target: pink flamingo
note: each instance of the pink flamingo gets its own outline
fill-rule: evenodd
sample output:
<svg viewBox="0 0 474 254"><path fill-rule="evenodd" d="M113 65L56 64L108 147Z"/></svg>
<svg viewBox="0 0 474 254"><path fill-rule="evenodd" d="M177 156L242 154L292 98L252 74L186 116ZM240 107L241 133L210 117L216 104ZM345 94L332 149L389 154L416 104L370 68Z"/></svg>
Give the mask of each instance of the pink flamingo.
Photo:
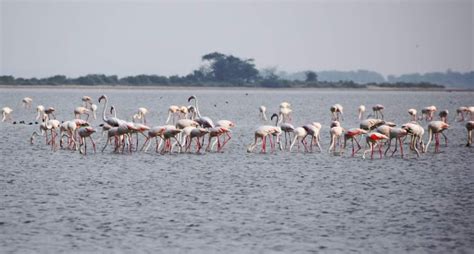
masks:
<svg viewBox="0 0 474 254"><path fill-rule="evenodd" d="M445 139L445 143L446 147L448 144L448 140L446 136L443 132L444 131L449 128L449 125L442 121L433 121L429 123L428 127L429 139L426 146L423 152L427 152L429 146L433 138L435 138L435 152L439 152L440 141L439 140L439 134L441 133Z"/></svg>
<svg viewBox="0 0 474 254"><path fill-rule="evenodd" d="M410 145L410 149L415 151L418 157L420 156L420 153L418 149L418 146L420 146L422 152L424 151L424 147L423 140L424 131L423 127L416 123L412 122L404 124L400 127L405 130L406 130L409 135L411 136Z"/></svg>
<svg viewBox="0 0 474 254"><path fill-rule="evenodd" d="M79 150L81 154L83 154L81 153L87 154L87 145L86 138L88 137L93 145L94 153L96 152L96 146L94 141L91 135L97 131L91 127L86 127L84 128L80 128L78 132L80 139L80 143ZM84 152L82 152L82 146L84 146Z"/></svg>
<svg viewBox="0 0 474 254"><path fill-rule="evenodd" d="M466 146L468 146L468 147L472 144L473 140L472 130L474 129L474 121L469 121L466 123L467 135L467 142Z"/></svg>
<svg viewBox="0 0 474 254"><path fill-rule="evenodd" d="M371 159L373 159L374 148L378 146L379 148L380 158L382 158L382 152L383 142L389 139L388 138L387 136L377 132L370 132L372 133L368 133L366 139L368 146L369 144L369 149L365 150L362 157L365 159L365 154L369 151L371 151Z"/></svg>
<svg viewBox="0 0 474 254"><path fill-rule="evenodd" d="M344 142L343 149L347 148L346 147L347 140L351 140L352 148L352 157L362 148L357 137L361 136L362 135L367 134L367 131L359 128L351 128L353 129L349 129L344 135ZM354 140L355 141L358 147L356 151L354 145Z"/></svg>
<svg viewBox="0 0 474 254"><path fill-rule="evenodd" d="M341 127L339 122L337 121L333 121L331 124L330 133L330 137L331 141L329 149L329 154L332 150L333 152L333 154L336 155L336 153L337 147L336 149L337 144L340 144L341 145L340 152L342 152L342 144L340 141L341 138L344 132L344 129Z"/></svg>
<svg viewBox="0 0 474 254"><path fill-rule="evenodd" d="M330 111L332 115L332 120L335 121L342 121L343 119L343 109L342 105L338 104L334 104L334 105L330 107Z"/></svg>

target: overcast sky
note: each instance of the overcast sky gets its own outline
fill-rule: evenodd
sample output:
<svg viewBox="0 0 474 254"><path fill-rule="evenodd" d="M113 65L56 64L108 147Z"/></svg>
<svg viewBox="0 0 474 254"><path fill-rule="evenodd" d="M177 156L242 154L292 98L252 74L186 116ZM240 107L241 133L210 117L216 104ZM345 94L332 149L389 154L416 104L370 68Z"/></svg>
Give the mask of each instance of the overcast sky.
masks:
<svg viewBox="0 0 474 254"><path fill-rule="evenodd" d="M0 75L11 75L25 77L42 77L58 74L64 74L71 77L93 73L116 74L120 76L141 74L184 75L199 67L201 55L215 51L244 58L254 58L258 68L273 67L290 72L308 70L348 70L367 69L380 72L385 75L417 72L444 71L449 68L459 71L473 70L473 58L474 0L413 1L348 1L227 1L223 2L181 1L121 1L19 1L1 0L1 55Z"/></svg>

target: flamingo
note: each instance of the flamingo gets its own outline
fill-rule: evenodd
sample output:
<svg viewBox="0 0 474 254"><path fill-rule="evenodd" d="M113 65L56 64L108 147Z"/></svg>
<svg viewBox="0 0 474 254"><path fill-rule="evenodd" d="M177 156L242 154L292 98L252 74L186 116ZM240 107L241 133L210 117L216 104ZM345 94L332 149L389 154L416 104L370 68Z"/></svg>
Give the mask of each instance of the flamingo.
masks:
<svg viewBox="0 0 474 254"><path fill-rule="evenodd" d="M292 143L291 143L289 151L291 152L292 149L296 142L298 141L298 152L299 150L299 143L301 142L303 145L305 149L305 153L309 151L306 144L305 138L308 134L305 128L301 127L298 127L293 130L294 138L293 136L293 140Z"/></svg>
<svg viewBox="0 0 474 254"><path fill-rule="evenodd" d="M111 141L111 138L114 138L115 140L115 147L114 151L117 151L119 146L118 143L119 139L118 141L119 136L118 131L118 127L111 127L111 128L107 130L107 139L105 145L102 149L101 152L103 153L107 146Z"/></svg>
<svg viewBox="0 0 474 254"><path fill-rule="evenodd" d="M93 114L93 118L94 120L97 119L96 110L97 112L98 106L95 104L91 104L90 107Z"/></svg>
<svg viewBox="0 0 474 254"><path fill-rule="evenodd" d="M460 106L462 107L458 107L456 111L455 121L458 116L461 118L457 121L464 121L465 119L464 114L468 114L469 110L468 111L468 107L464 106Z"/></svg>
<svg viewBox="0 0 474 254"><path fill-rule="evenodd" d="M411 117L411 121L416 121L417 119L417 110L412 108L411 107L408 111L408 113Z"/></svg>
<svg viewBox="0 0 474 254"><path fill-rule="evenodd" d="M39 105L36 107L37 115L35 119L35 120L44 119L44 114L45 116L44 110L45 112L45 107L43 105Z"/></svg>
<svg viewBox="0 0 474 254"><path fill-rule="evenodd" d="M90 110L85 107L79 106L74 109L74 115L76 119L81 119L81 115L87 115L86 122L89 118L89 114Z"/></svg>
<svg viewBox="0 0 474 254"><path fill-rule="evenodd" d="M92 106L92 101L93 101L91 97L89 96L83 96L81 100L83 101L83 107L88 108L91 104Z"/></svg>
<svg viewBox="0 0 474 254"><path fill-rule="evenodd" d="M2 122L6 121L7 120L13 121L11 120L13 120L11 116L11 113L14 111L9 107L4 107L1 109L2 115Z"/></svg>
<svg viewBox="0 0 474 254"><path fill-rule="evenodd" d="M231 138L230 134L231 130L229 128L217 125L217 126L213 128L209 128L209 133L208 146L206 147L206 151L212 151L213 147L217 141L218 146L217 147L217 152L221 152L221 151L225 145ZM225 134L229 137L226 140L225 137L223 142L221 146L220 138L218 137ZM216 138L216 139L212 145L211 144L212 138Z"/></svg>
<svg viewBox="0 0 474 254"><path fill-rule="evenodd" d="M467 107L469 108L467 109L470 121L474 121L474 106L469 106L471 107Z"/></svg>
<svg viewBox="0 0 474 254"><path fill-rule="evenodd" d="M366 139L368 146L369 144L369 149L365 150L362 157L365 159L365 155L369 150L371 153L371 159L373 159L374 148L377 146L379 146L380 159L381 157L382 159L382 150L383 142L389 139L388 138L386 135L376 132L370 132L372 133L368 133Z"/></svg>
<svg viewBox="0 0 474 254"><path fill-rule="evenodd" d="M472 131L474 128L474 121L469 121L466 123L467 135L467 142L466 146L470 147L473 141L473 138Z"/></svg>
<svg viewBox="0 0 474 254"><path fill-rule="evenodd" d="M340 139L343 133L344 133L344 129L341 127L339 122L337 121L333 121L331 125L330 133L330 137L331 141L330 146L328 152L334 151L333 152L335 156L336 153L336 143L342 144L340 141ZM342 152L342 145L340 151Z"/></svg>
<svg viewBox="0 0 474 254"><path fill-rule="evenodd" d="M149 110L143 107L141 107L139 108L138 109L137 113L132 116L133 120L137 119L139 120L143 119L143 124L147 125L146 118L146 114L148 114Z"/></svg>
<svg viewBox="0 0 474 254"><path fill-rule="evenodd" d="M272 140L272 135L276 135L277 139L276 143L280 144L279 136L280 138L280 136L278 132L279 131L277 127L274 126L264 125L259 127L255 130L254 137L254 143L250 144L247 148L247 152L252 152L256 146L259 138L261 139L262 143L262 153L266 153L266 139L268 136L272 147L272 151L274 150ZM281 135L281 131L280 129L280 133Z"/></svg>
<svg viewBox="0 0 474 254"><path fill-rule="evenodd" d="M418 157L420 156L420 153L418 149L418 146L420 146L422 152L424 151L424 147L423 140L424 131L423 127L416 123L412 122L404 124L400 127L405 130L406 130L409 135L411 136L410 145L410 149L415 151Z"/></svg>
<svg viewBox="0 0 474 254"><path fill-rule="evenodd" d="M29 97L24 97L22 100L23 107L26 109L31 109L33 99Z"/></svg>
<svg viewBox="0 0 474 254"><path fill-rule="evenodd" d="M164 130L162 137L162 138L165 142L165 144L162 149L161 154L163 154L167 152L167 150L170 154L172 151L173 146L172 146L170 141L171 139L175 139L176 142L179 146L181 151L182 147L182 146L178 139L175 137L183 131L180 129L176 129L173 125L172 128L168 128Z"/></svg>
<svg viewBox="0 0 474 254"><path fill-rule="evenodd" d="M179 118L180 111L180 107L175 105L171 105L168 110L168 117L166 121L166 123L167 125L172 118L172 122L175 123L177 117Z"/></svg>
<svg viewBox="0 0 474 254"><path fill-rule="evenodd" d="M285 123L281 123L280 126L281 130L284 132L285 142L285 150L287 147L288 140L290 141L290 146L291 144L291 134L294 130L295 128L292 124L283 122ZM280 116L276 114L274 114L271 116L271 120L276 117L275 127L276 126L278 126ZM288 135L288 138L287 137Z"/></svg>
<svg viewBox="0 0 474 254"><path fill-rule="evenodd" d="M162 138L159 143L157 138L161 138L165 130L171 126L156 126L151 128L148 131L147 136L143 145L142 146L141 151L147 151L150 144L150 140L154 138L156 142L156 145L155 152L159 153L159 148L161 144Z"/></svg>
<svg viewBox="0 0 474 254"><path fill-rule="evenodd" d="M366 109L365 105L360 105L358 108L358 114L359 112L358 117L359 121L360 120L362 119L364 114L366 110Z"/></svg>
<svg viewBox="0 0 474 254"><path fill-rule="evenodd" d="M343 107L339 104L334 104L334 105L330 107L330 111L332 115L332 120L334 121L338 121L343 120Z"/></svg>
<svg viewBox="0 0 474 254"><path fill-rule="evenodd" d="M103 100L105 100L105 103L103 109L103 115L102 117L104 122L113 127L117 127L122 123L125 121L119 119L115 116L116 117L107 117L106 114L106 110L108 102L108 99L106 95L103 95L98 98L99 103ZM114 106L113 108L112 106L111 111L115 110Z"/></svg>
<svg viewBox="0 0 474 254"><path fill-rule="evenodd" d="M380 126L385 124L385 121L378 119L369 118L364 120L360 122L360 128L364 130L370 131Z"/></svg>
<svg viewBox="0 0 474 254"><path fill-rule="evenodd" d="M220 145L219 137L222 135L219 135L215 138L217 138L218 147L218 151L222 150L223 146L229 142L232 137L231 134L231 129L235 127L235 123L229 120L220 120L216 122L216 126L214 129L215 131L215 128L222 128L218 131L222 134L227 134L224 137L223 143L220 147L219 143ZM211 148L215 145L215 141ZM209 128L212 129L214 128Z"/></svg>
<svg viewBox="0 0 474 254"><path fill-rule="evenodd" d="M437 109L434 105L431 106L429 106L422 109L422 113L421 120L424 116L426 121L430 121L433 120L433 116L435 111L436 113Z"/></svg>
<svg viewBox="0 0 474 254"><path fill-rule="evenodd" d="M188 98L188 102L191 102L189 101L194 100L194 106L196 114L197 117L201 117L201 116L198 106L198 100L196 96L194 95L193 95Z"/></svg>
<svg viewBox="0 0 474 254"><path fill-rule="evenodd" d="M55 114L54 116L55 108L51 107L48 107L48 108L44 110L44 112L48 117L50 120L52 115L53 119L56 119Z"/></svg>
<svg viewBox="0 0 474 254"><path fill-rule="evenodd" d="M182 119L186 119L189 112L188 107L186 106L181 106L179 111L180 115L181 120Z"/></svg>
<svg viewBox="0 0 474 254"><path fill-rule="evenodd" d="M259 113L260 111L259 115L260 117L263 121L267 121L268 120L266 114L266 107L262 105L259 108Z"/></svg>
<svg viewBox="0 0 474 254"><path fill-rule="evenodd" d="M194 120L199 123L199 125L203 127L204 128L214 128L215 126L212 120L208 117L199 117Z"/></svg>
<svg viewBox="0 0 474 254"><path fill-rule="evenodd" d="M199 142L199 139L204 137L208 132L209 134L209 130L202 128L192 128L189 135L189 142L186 148L185 152L189 151L189 150L191 146L193 138L194 139L196 139L197 148L196 153L199 153L200 151L200 150L204 144L201 144L200 140Z"/></svg>
<svg viewBox="0 0 474 254"><path fill-rule="evenodd" d="M443 132L450 127L449 126L449 125L442 121L433 121L429 123L428 127L429 139L426 146L423 152L427 152L429 146L433 138L435 138L435 152L439 152L440 141L439 140L439 134L441 133L445 139L445 143L447 147L448 141L448 140L446 136Z"/></svg>
<svg viewBox="0 0 474 254"><path fill-rule="evenodd" d="M291 106L291 104L285 101L285 102L280 103L279 107L282 108L290 108Z"/></svg>
<svg viewBox="0 0 474 254"><path fill-rule="evenodd" d="M63 137L66 136L68 140L68 147L69 149L73 143L74 145L74 147L77 148L77 143L75 139L75 132L77 128L77 124L73 121L66 121L62 123L61 122L59 130L60 142L60 147L63 148Z"/></svg>
<svg viewBox="0 0 474 254"><path fill-rule="evenodd" d="M380 104L377 104L372 107L373 113L373 117L375 117L377 119L381 119L383 120L384 118L383 111L385 107L384 106Z"/></svg>
<svg viewBox="0 0 474 254"><path fill-rule="evenodd" d="M312 153L313 147L313 142L318 146L320 153L322 150L320 144L320 134L321 124L316 122L313 122L313 123L305 125L302 127L306 130L307 134L306 136L311 136L310 149Z"/></svg>
<svg viewBox="0 0 474 254"><path fill-rule="evenodd" d="M82 153L86 154L87 152L87 145L86 138L88 137L93 145L94 153L96 152L96 146L94 141L91 135L97 131L91 127L86 127L84 128L80 128L78 132L80 139L80 143L79 150L82 155ZM82 152L82 146L84 146L84 152Z"/></svg>
<svg viewBox="0 0 474 254"><path fill-rule="evenodd" d="M443 110L439 112L439 114L440 120L446 123L447 123L448 119L448 117L449 111L447 110Z"/></svg>
<svg viewBox="0 0 474 254"><path fill-rule="evenodd" d="M403 143L402 139L404 136L405 138L408 133L405 129L396 127L390 127L390 129L388 137L389 137L388 146L384 154L386 155L389 150L391 146L391 140L394 139L395 139L395 148L391 155L392 157L397 150L397 143L398 143L400 147L401 156L403 159Z"/></svg>
<svg viewBox="0 0 474 254"><path fill-rule="evenodd" d="M344 142L343 149L347 148L346 147L347 140L351 140L352 146L352 157L362 148L358 140L357 139L358 136L363 135L368 133L367 131L360 128L351 128L353 129L349 129L344 135ZM354 141L355 141L358 147L358 148L356 151L354 145Z"/></svg>

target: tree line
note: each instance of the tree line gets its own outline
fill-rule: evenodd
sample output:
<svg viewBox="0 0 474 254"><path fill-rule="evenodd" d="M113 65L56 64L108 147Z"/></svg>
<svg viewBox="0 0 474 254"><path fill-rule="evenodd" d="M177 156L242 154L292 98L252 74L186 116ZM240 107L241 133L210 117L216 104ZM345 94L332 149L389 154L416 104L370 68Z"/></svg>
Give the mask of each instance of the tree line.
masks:
<svg viewBox="0 0 474 254"><path fill-rule="evenodd" d="M368 85L352 81L336 80L338 81L322 81L318 80L319 74L313 71L308 71L304 72L304 79L290 79L277 74L275 68L262 70L260 71L256 69L253 59L244 59L231 55L227 55L217 52L212 52L201 57L202 63L200 67L191 73L184 76L174 75L171 76L149 75L144 74L119 78L117 75L91 74L74 78L70 78L63 75L57 75L45 78L16 78L12 76L0 76L0 85L109 85L172 86L183 86L248 87L285 88L296 87L335 88L364 88ZM443 86L425 82L419 82L415 83L407 82L378 82L369 85L373 86L392 87L406 87L443 88Z"/></svg>

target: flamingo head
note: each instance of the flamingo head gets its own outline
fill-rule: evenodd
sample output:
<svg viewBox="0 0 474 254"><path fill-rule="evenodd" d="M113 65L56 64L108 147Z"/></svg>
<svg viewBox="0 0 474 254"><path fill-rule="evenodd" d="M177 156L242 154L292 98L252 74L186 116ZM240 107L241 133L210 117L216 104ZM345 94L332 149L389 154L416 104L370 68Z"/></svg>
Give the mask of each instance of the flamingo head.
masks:
<svg viewBox="0 0 474 254"><path fill-rule="evenodd" d="M274 117L277 117L278 120L278 116L275 112L273 115L272 113L271 119L272 121Z"/></svg>
<svg viewBox="0 0 474 254"><path fill-rule="evenodd" d="M107 100L107 96L105 95L101 95L98 100L99 104L103 98L104 99Z"/></svg>
<svg viewBox="0 0 474 254"><path fill-rule="evenodd" d="M197 98L193 95L188 98L188 102L189 102L193 99L195 99Z"/></svg>

